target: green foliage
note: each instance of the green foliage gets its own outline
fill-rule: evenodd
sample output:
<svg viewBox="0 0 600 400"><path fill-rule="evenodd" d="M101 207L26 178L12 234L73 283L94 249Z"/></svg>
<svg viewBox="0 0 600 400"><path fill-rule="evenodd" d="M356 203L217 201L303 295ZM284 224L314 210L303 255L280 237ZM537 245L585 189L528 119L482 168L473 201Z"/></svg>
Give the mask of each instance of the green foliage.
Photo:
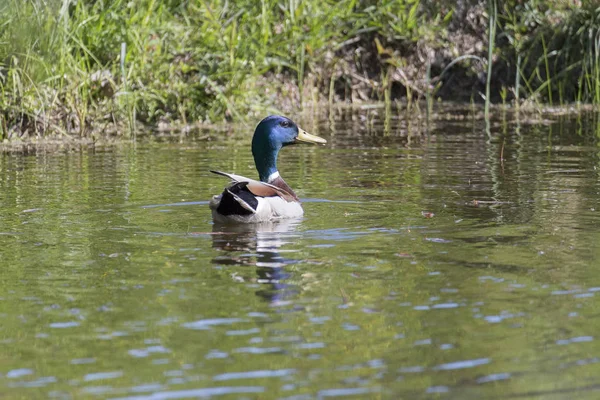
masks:
<svg viewBox="0 0 600 400"><path fill-rule="evenodd" d="M112 0L6 0L0 3L0 92L0 138L49 132L83 136L110 126L116 132L134 131L137 122L149 125L232 119L242 120L248 115L270 109L301 109L307 93L314 102L316 91L333 102L338 92L350 93L336 97L394 100L400 95L419 97L426 93L435 95L452 60L481 59L485 52L467 46L469 54L455 51L462 35L478 35L480 43L486 43L486 23L475 23L467 11L478 5L486 10L485 0L466 0L459 2L416 0L180 0ZM515 84L510 92L534 101L586 101L600 104L599 32L600 22L598 3L560 0L507 0L498 2L497 23L499 36L489 44L489 59L500 57L509 67ZM489 72L491 98L508 85ZM359 97L355 95L357 81L365 86ZM464 27L457 18L470 19ZM430 65L432 76L425 76Z"/></svg>
<svg viewBox="0 0 600 400"><path fill-rule="evenodd" d="M515 68L517 92L522 77L525 86L524 90L528 97L536 102L540 100L553 104L553 98L559 98L562 104L565 100L589 102L600 104L600 79L598 59L599 55L600 3L593 1L576 2L531 0L524 2L509 0L504 5L501 22L504 35L518 60Z"/></svg>
<svg viewBox="0 0 600 400"><path fill-rule="evenodd" d="M2 93L0 104L2 118L21 131L40 131L39 125L68 133L74 130L85 135L88 115L103 116L112 121L122 121L133 118L149 123L178 121L219 120L227 116L241 119L248 111L274 105L275 99L272 94L281 89L283 81L302 87L306 73L313 72L323 81L329 82L328 67L332 61L331 55L343 47L345 41L373 33L401 40L416 40L420 34L418 10L420 0L391 0L380 2L361 0L261 0L242 0L234 2L222 0L174 1L143 0L132 2L122 0L106 1L28 0L23 7L18 0L9 0L0 10L0 15L5 22L0 31L0 62L3 67ZM122 43L127 47L125 60L119 59Z"/></svg>

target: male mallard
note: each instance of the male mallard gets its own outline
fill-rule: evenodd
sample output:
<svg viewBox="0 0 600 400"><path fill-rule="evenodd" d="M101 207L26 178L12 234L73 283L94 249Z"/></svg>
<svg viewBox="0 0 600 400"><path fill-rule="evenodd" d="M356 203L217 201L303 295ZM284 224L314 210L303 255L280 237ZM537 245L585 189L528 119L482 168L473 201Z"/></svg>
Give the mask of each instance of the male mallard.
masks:
<svg viewBox="0 0 600 400"><path fill-rule="evenodd" d="M325 139L309 134L297 126L294 122L287 118L275 115L263 119L256 128L252 140L252 152L260 181L253 180L242 176L216 171L211 172L228 177L233 181L225 189L221 195L214 196L209 204L212 211L213 219L217 222L236 222L249 223L266 221L283 218L295 218L303 215L303 209L297 196L280 175L276 166L278 153L283 146L299 143L326 143Z"/></svg>

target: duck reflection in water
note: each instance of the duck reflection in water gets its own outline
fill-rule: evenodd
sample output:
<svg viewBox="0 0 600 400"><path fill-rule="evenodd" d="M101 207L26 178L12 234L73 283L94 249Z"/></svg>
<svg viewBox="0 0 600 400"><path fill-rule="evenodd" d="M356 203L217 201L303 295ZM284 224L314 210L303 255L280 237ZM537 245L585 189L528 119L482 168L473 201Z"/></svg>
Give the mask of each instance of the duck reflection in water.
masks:
<svg viewBox="0 0 600 400"><path fill-rule="evenodd" d="M274 305L279 305L295 293L294 287L284 282L290 277L285 270L285 266L298 262L298 260L283 257L281 253L296 251L280 249L284 245L292 242L298 235L296 231L301 219L285 219L254 224L241 224L235 225L214 223L213 228L213 248L223 251L225 253L214 258L211 262L221 265L234 265L255 266L257 275L256 282L263 286L255 293ZM237 280L251 280L233 271L232 277Z"/></svg>

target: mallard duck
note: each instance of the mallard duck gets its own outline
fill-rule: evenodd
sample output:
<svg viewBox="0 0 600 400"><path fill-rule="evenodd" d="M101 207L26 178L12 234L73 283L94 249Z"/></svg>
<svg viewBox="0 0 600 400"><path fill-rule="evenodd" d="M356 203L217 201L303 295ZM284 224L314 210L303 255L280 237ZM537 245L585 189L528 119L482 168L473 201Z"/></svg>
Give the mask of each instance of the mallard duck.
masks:
<svg viewBox="0 0 600 400"><path fill-rule="evenodd" d="M277 168L277 160L278 154L282 147L298 143L326 143L325 139L309 134L300 128L291 120L285 117L276 115L267 117L260 122L255 129L252 141L252 152L260 181L233 174L216 171L210 172L228 177L232 181L224 190L222 194L213 197L209 204L215 222L253 223L285 218L295 218L303 216L303 209L297 196L283 179Z"/></svg>

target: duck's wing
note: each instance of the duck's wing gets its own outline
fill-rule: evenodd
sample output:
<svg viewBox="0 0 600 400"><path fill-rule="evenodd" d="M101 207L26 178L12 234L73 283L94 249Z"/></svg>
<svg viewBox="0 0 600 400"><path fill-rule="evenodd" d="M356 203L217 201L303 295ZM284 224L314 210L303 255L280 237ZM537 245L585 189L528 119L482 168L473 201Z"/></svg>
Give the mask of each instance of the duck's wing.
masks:
<svg viewBox="0 0 600 400"><path fill-rule="evenodd" d="M219 214L227 216L232 215L246 215L255 214L258 209L258 202L257 197L247 190L247 182L234 182L227 187L226 187L222 194L215 199L216 201L211 205Z"/></svg>
<svg viewBox="0 0 600 400"><path fill-rule="evenodd" d="M244 187L254 195L260 197L272 197L276 196L281 198L288 202L292 202L296 201L295 196L285 190L273 185L234 174L227 173L219 171L211 170L210 172L227 177L236 183L242 182L247 183Z"/></svg>

